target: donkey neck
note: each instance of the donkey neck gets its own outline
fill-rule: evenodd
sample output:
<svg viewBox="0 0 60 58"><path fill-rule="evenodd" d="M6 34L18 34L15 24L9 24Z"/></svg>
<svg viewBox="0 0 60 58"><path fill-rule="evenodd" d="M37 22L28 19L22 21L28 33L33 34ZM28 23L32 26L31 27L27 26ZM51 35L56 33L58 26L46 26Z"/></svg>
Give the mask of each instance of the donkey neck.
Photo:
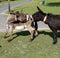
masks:
<svg viewBox="0 0 60 58"><path fill-rule="evenodd" d="M47 15L44 13L41 15L41 21L45 21L44 20Z"/></svg>

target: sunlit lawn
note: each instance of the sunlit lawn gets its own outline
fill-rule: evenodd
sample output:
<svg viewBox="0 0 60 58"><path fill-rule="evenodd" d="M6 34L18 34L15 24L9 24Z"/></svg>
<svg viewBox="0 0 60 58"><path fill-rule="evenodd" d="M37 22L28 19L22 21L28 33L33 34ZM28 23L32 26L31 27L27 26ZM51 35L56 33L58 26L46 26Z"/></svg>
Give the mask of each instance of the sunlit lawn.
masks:
<svg viewBox="0 0 60 58"><path fill-rule="evenodd" d="M35 7L39 6L43 11L47 13L60 14L60 0L45 0L45 5L43 5L45 6L41 5L41 0L32 0L32 2L19 6L13 9L15 10L19 10L20 12L22 8L23 9L23 13L31 13L32 14L37 11L37 8Z"/></svg>
<svg viewBox="0 0 60 58"><path fill-rule="evenodd" d="M52 36L53 36L51 32L52 31L47 30L47 31L42 30L44 31L39 31L39 35L31 42L29 42L29 32L25 31L21 32L18 32L13 35L15 38L16 39L14 39L10 42L7 41L8 39L9 38L5 39L1 36L3 36L3 33L0 33L0 45L3 47L0 47L0 58L60 58L60 34L59 32L58 39L58 43L55 45L52 44Z"/></svg>
<svg viewBox="0 0 60 58"><path fill-rule="evenodd" d="M29 37L30 39L29 34L30 33L26 31L24 32L18 32L14 34L15 39L14 39L10 42L7 41L8 39L9 38L5 39L1 36L3 36L3 33L0 33L0 44L2 47L0 49L0 58L60 58L60 34L59 32L58 39L58 43L55 45L52 44L53 40L52 39L53 35L51 31L49 30L45 30L43 31L39 31L39 35L31 42L29 42ZM41 4L41 0L35 0L31 2L17 7L13 9L16 11L17 10L21 11L22 8L23 10L23 12L26 13L31 13L32 14L37 11L36 6L37 8L37 5L45 12L47 13L60 14L60 0L45 0L46 3L43 7Z"/></svg>

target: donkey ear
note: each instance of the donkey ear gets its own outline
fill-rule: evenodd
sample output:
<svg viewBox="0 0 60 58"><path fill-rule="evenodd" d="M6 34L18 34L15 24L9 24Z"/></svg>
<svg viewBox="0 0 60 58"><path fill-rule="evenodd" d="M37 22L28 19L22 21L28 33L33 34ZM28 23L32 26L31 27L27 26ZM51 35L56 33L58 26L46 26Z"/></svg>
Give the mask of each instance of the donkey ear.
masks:
<svg viewBox="0 0 60 58"><path fill-rule="evenodd" d="M38 11L40 11L40 8L37 6Z"/></svg>

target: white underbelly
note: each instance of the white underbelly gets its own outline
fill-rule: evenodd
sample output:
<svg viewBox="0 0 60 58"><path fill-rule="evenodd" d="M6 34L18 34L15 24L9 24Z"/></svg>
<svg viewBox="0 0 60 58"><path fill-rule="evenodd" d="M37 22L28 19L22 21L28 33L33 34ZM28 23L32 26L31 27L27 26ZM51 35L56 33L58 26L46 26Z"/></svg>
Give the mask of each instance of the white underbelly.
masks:
<svg viewBox="0 0 60 58"><path fill-rule="evenodd" d="M14 30L15 31L21 30L20 31L28 30L26 25L22 25L20 26L16 26ZM12 30L12 25L7 24L6 27L8 31L9 28L9 31Z"/></svg>
<svg viewBox="0 0 60 58"><path fill-rule="evenodd" d="M16 25L15 30L24 30L25 28L25 26L17 26Z"/></svg>

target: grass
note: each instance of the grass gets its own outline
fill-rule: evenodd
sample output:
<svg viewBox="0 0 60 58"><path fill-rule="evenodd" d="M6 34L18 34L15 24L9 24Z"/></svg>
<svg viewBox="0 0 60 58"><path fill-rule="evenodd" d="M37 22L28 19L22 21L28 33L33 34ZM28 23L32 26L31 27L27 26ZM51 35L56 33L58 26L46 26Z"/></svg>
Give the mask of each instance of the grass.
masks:
<svg viewBox="0 0 60 58"><path fill-rule="evenodd" d="M58 43L55 45L52 44L52 40L53 42L52 37L53 36L50 30L45 30L47 31L42 30L44 31L39 31L39 35L33 40L35 41L29 42L28 43L29 37L29 32L25 31L26 32L19 32L15 33L13 37L16 38L10 42L7 41L8 37L7 39L2 38L3 34L4 33L0 33L0 45L2 45L2 47L0 49L0 58L60 58L60 33L58 32L59 33L58 38ZM46 3L43 7L41 4L41 0L33 0L32 2L19 6L13 9L16 11L17 10L21 11L22 7L23 8L23 12L26 13L31 13L32 14L37 11L36 6L38 5L43 11L47 13L60 14L60 0L45 0Z"/></svg>
<svg viewBox="0 0 60 58"><path fill-rule="evenodd" d="M7 39L2 38L3 33L0 33L0 39L1 37L0 41L0 45L2 45L2 47L0 47L0 58L60 58L60 34L59 32L58 39L58 43L55 45L52 44L52 34L50 30L45 30L47 31L41 30L43 31L39 31L39 35L31 42L27 42L29 41L29 32L26 31L22 32L18 32L14 34L15 39L14 39L10 42L7 41L8 37ZM17 35L17 36L16 37L16 35Z"/></svg>
<svg viewBox="0 0 60 58"><path fill-rule="evenodd" d="M23 12L26 13L31 13L32 14L37 11L36 7L39 6L43 11L47 13L60 14L60 0L45 0L45 5L43 5L45 6L41 5L41 0L32 0L32 2L22 5L19 6L13 9L16 11L17 10L21 11L22 8L23 10Z"/></svg>

